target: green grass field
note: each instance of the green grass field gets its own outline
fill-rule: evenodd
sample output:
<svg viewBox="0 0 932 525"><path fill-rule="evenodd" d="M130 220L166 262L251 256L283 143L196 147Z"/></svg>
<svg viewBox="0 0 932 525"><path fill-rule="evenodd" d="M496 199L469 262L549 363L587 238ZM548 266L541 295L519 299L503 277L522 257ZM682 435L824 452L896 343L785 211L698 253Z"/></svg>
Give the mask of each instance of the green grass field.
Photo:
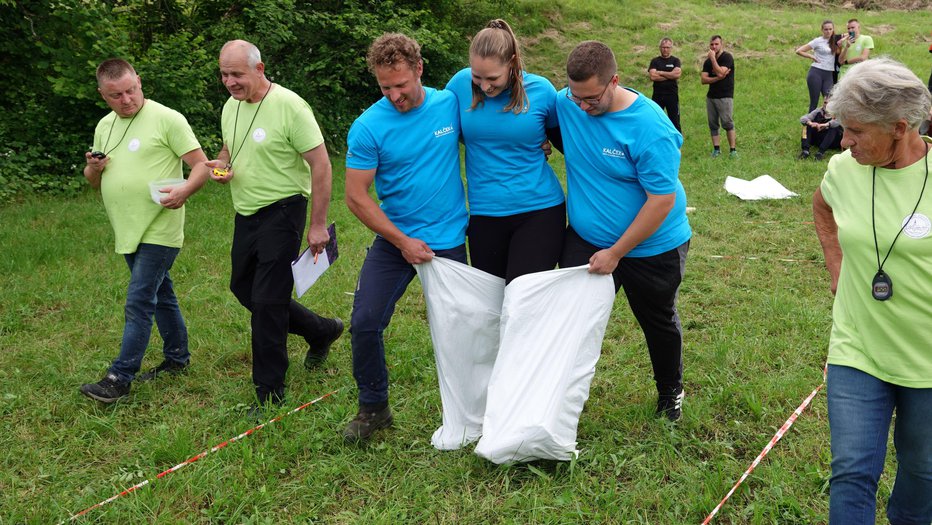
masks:
<svg viewBox="0 0 932 525"><path fill-rule="evenodd" d="M395 426L363 448L345 446L338 435L356 408L348 335L339 341L324 369L309 374L301 365L304 343L292 338L287 409L339 388L334 396L87 515L80 521L111 523L701 523L804 397L820 383L831 321L829 284L811 221L810 196L819 183L826 163L796 161L800 117L807 109L806 62L792 51L819 34L820 21L829 17L840 27L854 14L878 45L875 51L905 62L924 80L929 73L930 12L849 12L810 5L692 2L519 1L510 20L524 42L528 70L546 75L562 88L565 56L581 39L603 39L616 51L622 83L650 94L646 68L661 36L672 36L684 70L680 85L685 140L681 176L688 195L694 234L679 304L686 333L684 418L675 426L653 418L655 396L646 347L623 296L617 298L578 435L580 457L573 462L496 466L465 450L441 453L429 446L430 435L440 423L440 402L423 297L416 280L401 302L386 336ZM190 332L193 368L181 378L134 385L131 397L113 406L99 405L78 394L79 384L98 380L119 348L127 273L124 261L113 253L112 234L98 194L88 191L75 199L32 197L0 207L0 493L0 523L55 523L253 426L241 413L251 395L248 315L227 289L233 213L228 189L212 183L188 202L186 242L172 273ZM830 452L824 392L729 501L713 523L825 523ZM735 117L740 160L711 159L699 67L710 34L719 33L736 59ZM343 205L342 161L336 157L331 219L339 225L341 259L301 302L321 313L349 319L356 276L371 235ZM727 175L749 179L768 173L800 196L786 201L742 202L721 189ZM158 364L161 341L154 335L144 368ZM888 496L893 479L885 473L879 498ZM563 174L563 160L557 153L550 161Z"/></svg>

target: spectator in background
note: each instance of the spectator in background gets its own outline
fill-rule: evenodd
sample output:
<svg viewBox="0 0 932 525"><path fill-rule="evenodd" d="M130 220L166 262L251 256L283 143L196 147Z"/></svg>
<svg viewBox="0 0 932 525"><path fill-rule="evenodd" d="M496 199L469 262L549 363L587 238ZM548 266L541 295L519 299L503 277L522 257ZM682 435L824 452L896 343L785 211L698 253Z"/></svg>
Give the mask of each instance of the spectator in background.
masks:
<svg viewBox="0 0 932 525"><path fill-rule="evenodd" d="M843 39L841 48L839 52L842 66L850 65L865 61L869 58L870 52L874 47L874 43L872 37L867 35L862 35L860 31L860 22L856 19L850 19L847 24L848 37Z"/></svg>
<svg viewBox="0 0 932 525"><path fill-rule="evenodd" d="M826 110L826 105L829 99L828 95L824 100L823 106L814 110L800 118L800 122L803 126L803 133L801 141L801 152L797 159L806 159L810 157L810 147L814 144L818 146L818 151L815 156L815 160L822 160L826 151L830 149L840 149L841 136L843 131L838 120L833 118Z"/></svg>
<svg viewBox="0 0 932 525"><path fill-rule="evenodd" d="M725 129L727 138L730 148L730 158L737 158L736 143L736 135L733 119L734 75L734 60L732 55L724 51L722 36L715 35L710 38L709 50L701 72L701 83L709 86L706 100L708 121L713 147L712 158L720 156L720 144L719 127Z"/></svg>
<svg viewBox="0 0 932 525"><path fill-rule="evenodd" d="M931 93L932 91L932 73L930 73L930 75L928 83L928 88ZM930 44L929 51L931 54L932 52L932 44Z"/></svg>
<svg viewBox="0 0 932 525"><path fill-rule="evenodd" d="M649 65L648 74L653 83L652 100L657 103L660 108L666 110L667 114L675 128L682 133L680 122L680 116L678 94L678 80L681 75L681 60L672 54L673 41L668 37L663 37L659 43L660 55L652 59Z"/></svg>
<svg viewBox="0 0 932 525"><path fill-rule="evenodd" d="M821 25L822 35L813 39L806 44L796 49L796 54L812 61L806 77L806 81L809 93L809 113L818 108L820 95L827 98L834 84L835 58L839 51L836 42L833 22L829 20L824 20Z"/></svg>

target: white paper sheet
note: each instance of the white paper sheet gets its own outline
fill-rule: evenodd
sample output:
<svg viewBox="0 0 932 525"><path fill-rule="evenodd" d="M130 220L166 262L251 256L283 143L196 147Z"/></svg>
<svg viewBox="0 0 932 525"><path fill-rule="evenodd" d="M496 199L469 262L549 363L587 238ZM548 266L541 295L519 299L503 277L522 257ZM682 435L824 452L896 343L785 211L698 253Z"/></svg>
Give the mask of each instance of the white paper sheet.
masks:
<svg viewBox="0 0 932 525"><path fill-rule="evenodd" d="M724 189L729 193L735 195L743 200L785 199L797 196L797 194L787 189L769 175L763 175L750 181L728 176L724 184Z"/></svg>
<svg viewBox="0 0 932 525"><path fill-rule="evenodd" d="M325 271L329 268L330 264L326 249L316 257L316 261L309 248L307 248L301 254L298 259L292 262L292 271L294 278L294 282L296 295L300 298L320 277Z"/></svg>
<svg viewBox="0 0 932 525"><path fill-rule="evenodd" d="M315 257L308 248L303 251L296 260L291 263L296 295L299 298L313 285L338 257L338 248L335 224L331 223L328 229L330 240L323 251Z"/></svg>

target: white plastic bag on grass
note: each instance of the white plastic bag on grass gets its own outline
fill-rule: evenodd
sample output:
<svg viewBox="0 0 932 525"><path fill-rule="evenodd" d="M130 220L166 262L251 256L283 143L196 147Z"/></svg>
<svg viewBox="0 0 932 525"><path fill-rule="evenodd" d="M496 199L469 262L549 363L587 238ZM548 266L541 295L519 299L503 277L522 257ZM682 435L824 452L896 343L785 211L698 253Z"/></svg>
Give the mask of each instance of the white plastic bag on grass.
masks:
<svg viewBox="0 0 932 525"><path fill-rule="evenodd" d="M568 460L578 454L576 447L577 426L600 354L602 341L615 296L612 276L589 274L586 266L523 275L515 279L506 288L502 314L500 347L489 385L482 436L475 449L476 454L498 464L543 459Z"/></svg>
<svg viewBox="0 0 932 525"><path fill-rule="evenodd" d="M432 446L440 450L455 450L475 441L482 433L482 421L485 410L487 386L498 351L500 318L505 285L503 279L449 259L434 257L431 262L416 265L426 300L428 317L434 349L442 404L442 426L436 430L431 439Z"/></svg>

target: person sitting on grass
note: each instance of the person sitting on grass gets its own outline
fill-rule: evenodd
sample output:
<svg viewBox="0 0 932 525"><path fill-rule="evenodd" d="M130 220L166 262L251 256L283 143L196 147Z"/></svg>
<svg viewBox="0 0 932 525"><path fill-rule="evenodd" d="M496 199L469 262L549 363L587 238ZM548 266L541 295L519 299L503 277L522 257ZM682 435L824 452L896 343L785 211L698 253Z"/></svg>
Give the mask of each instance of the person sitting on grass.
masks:
<svg viewBox="0 0 932 525"><path fill-rule="evenodd" d="M826 107L829 97L825 97L822 106L801 117L800 122L803 126L801 142L801 151L797 158L801 160L810 158L810 148L813 144L818 145L818 151L815 155L815 160L822 160L826 151L830 149L841 149L841 142L843 130L839 122L827 111Z"/></svg>

